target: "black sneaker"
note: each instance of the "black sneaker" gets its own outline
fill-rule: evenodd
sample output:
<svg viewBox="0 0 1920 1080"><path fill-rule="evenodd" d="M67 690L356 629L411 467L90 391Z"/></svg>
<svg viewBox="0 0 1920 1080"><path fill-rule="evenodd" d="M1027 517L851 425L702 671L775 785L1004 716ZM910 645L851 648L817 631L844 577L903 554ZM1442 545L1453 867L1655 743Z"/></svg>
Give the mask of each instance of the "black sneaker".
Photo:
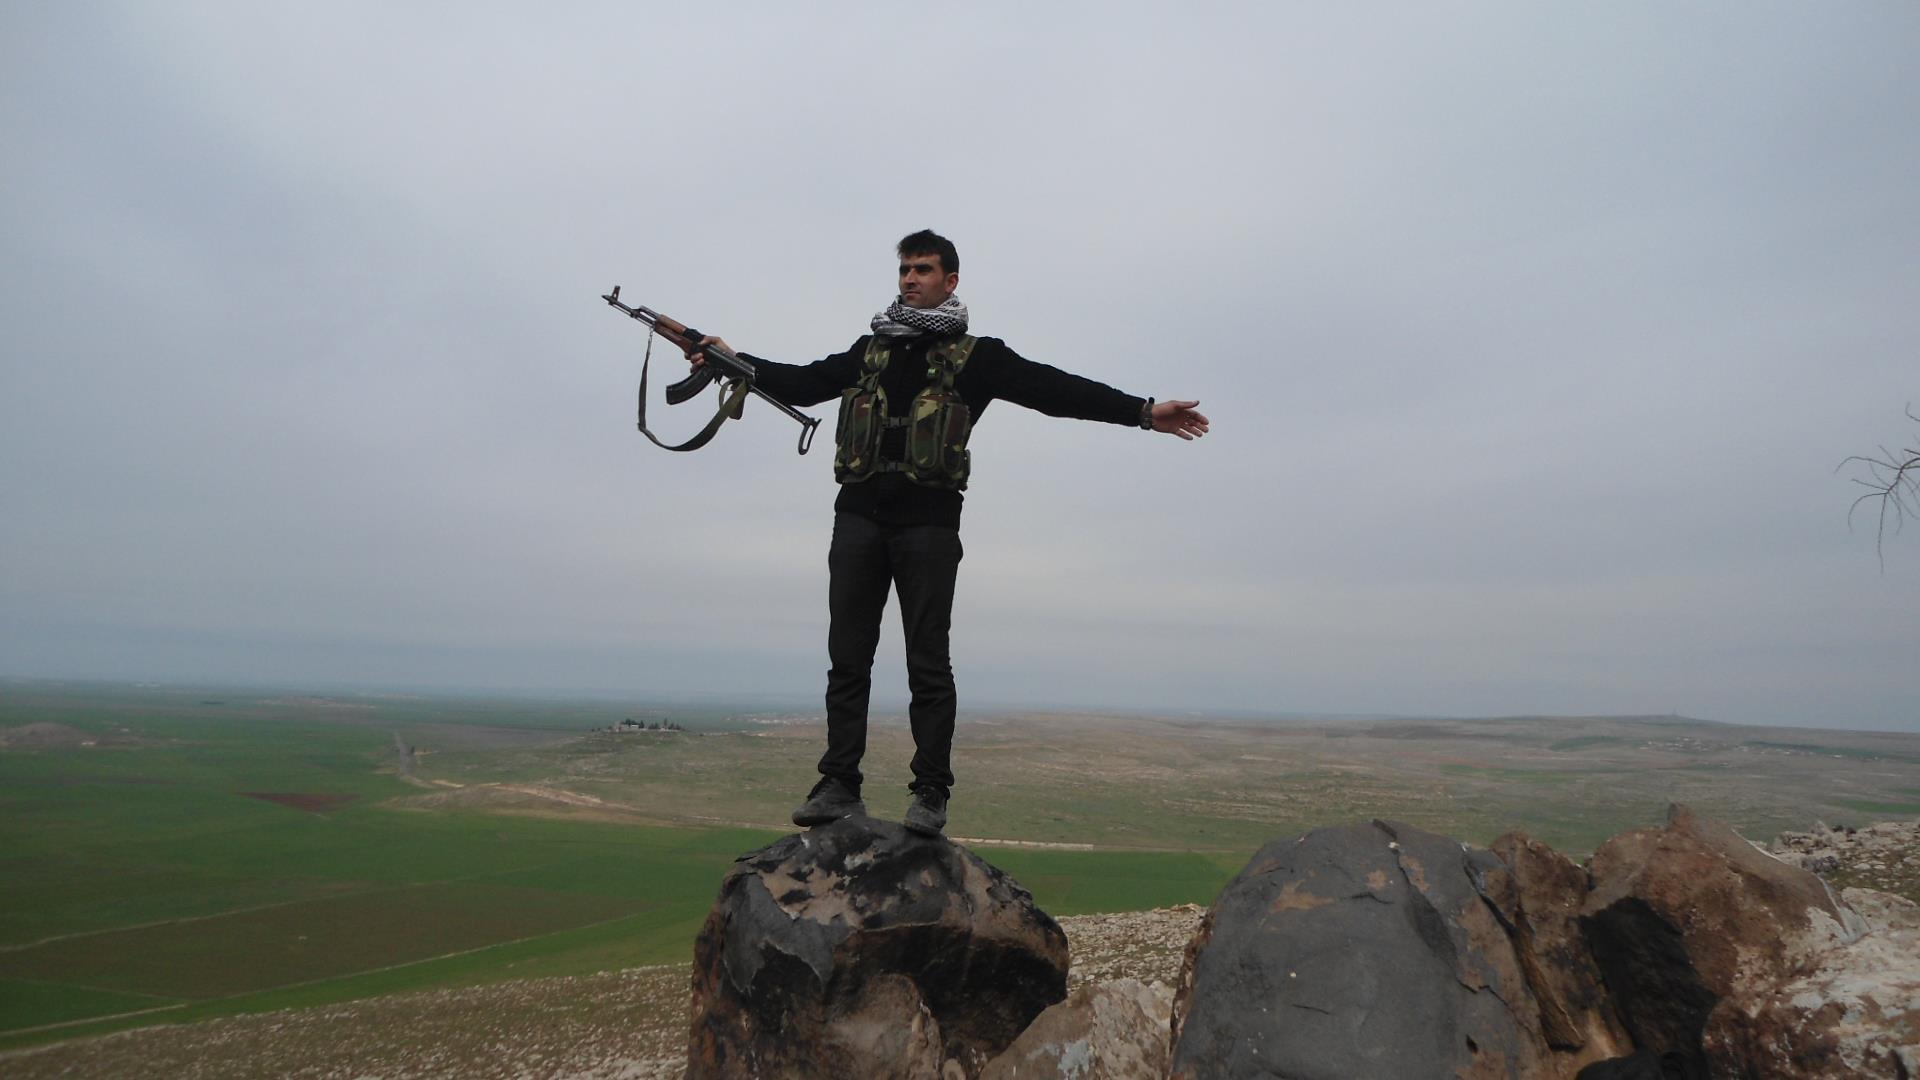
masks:
<svg viewBox="0 0 1920 1080"><path fill-rule="evenodd" d="M948 795L946 790L932 785L912 787L913 797L902 822L908 830L927 836L941 836L948 819L947 811Z"/></svg>
<svg viewBox="0 0 1920 1080"><path fill-rule="evenodd" d="M864 815L866 811L857 788L837 777L826 776L814 785L807 799L792 813L792 821L797 825L808 827L826 824L853 815Z"/></svg>

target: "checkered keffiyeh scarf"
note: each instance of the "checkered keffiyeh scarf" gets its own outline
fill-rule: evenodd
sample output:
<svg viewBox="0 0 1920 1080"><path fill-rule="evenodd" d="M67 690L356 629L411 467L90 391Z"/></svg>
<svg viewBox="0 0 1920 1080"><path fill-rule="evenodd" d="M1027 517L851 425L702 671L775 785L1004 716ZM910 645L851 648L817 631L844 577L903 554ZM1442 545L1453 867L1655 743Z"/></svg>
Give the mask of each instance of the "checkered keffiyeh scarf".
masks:
<svg viewBox="0 0 1920 1080"><path fill-rule="evenodd" d="M961 333L968 329L968 307L956 296L950 296L942 304L930 309L919 309L906 306L897 297L893 303L873 317L870 327L876 335L887 337L907 337L929 334L940 336Z"/></svg>

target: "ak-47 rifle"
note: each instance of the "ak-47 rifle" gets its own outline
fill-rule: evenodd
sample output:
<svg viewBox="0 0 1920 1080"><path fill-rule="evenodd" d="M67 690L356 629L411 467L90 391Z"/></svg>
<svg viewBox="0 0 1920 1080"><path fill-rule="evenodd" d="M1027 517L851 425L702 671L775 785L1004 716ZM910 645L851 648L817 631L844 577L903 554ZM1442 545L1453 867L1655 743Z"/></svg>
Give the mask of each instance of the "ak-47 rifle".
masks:
<svg viewBox="0 0 1920 1080"><path fill-rule="evenodd" d="M637 412L639 430L657 445L672 451L692 451L708 443L727 419L740 417L746 394L753 393L803 425L797 448L800 455L807 452L820 421L788 406L754 385L754 365L717 343L700 344L703 333L641 305L628 306L619 300L620 286L602 297L608 304L649 327L650 334L640 382ZM648 365L650 361L651 339L657 333L691 357L702 356L705 362L684 379L669 385L665 395L669 404L680 404L694 397L716 380L725 380L720 408L702 431L681 445L668 445L648 430L645 419Z"/></svg>

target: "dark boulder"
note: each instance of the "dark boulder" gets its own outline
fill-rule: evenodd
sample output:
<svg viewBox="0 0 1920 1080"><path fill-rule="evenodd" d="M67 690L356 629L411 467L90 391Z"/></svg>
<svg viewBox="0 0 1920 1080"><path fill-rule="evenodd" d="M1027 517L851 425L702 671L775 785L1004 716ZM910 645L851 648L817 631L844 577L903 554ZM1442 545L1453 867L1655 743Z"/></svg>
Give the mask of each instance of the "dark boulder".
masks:
<svg viewBox="0 0 1920 1080"><path fill-rule="evenodd" d="M741 858L723 881L719 898L696 942L688 1079L770 1077L844 1080L973 1077L1044 1009L1066 997L1067 943L1060 927L1007 875L947 839L918 836L891 822L856 816L792 836Z"/></svg>
<svg viewBox="0 0 1920 1080"><path fill-rule="evenodd" d="M1504 867L1492 854L1410 826L1378 822L1323 829L1265 846L1220 895L1195 937L1175 1000L1172 1076L1189 1080L1241 1077L1439 1078L1513 1076L1572 1077L1574 1060L1551 1052L1540 1026L1540 1006L1527 984L1499 908L1487 892L1486 875Z"/></svg>

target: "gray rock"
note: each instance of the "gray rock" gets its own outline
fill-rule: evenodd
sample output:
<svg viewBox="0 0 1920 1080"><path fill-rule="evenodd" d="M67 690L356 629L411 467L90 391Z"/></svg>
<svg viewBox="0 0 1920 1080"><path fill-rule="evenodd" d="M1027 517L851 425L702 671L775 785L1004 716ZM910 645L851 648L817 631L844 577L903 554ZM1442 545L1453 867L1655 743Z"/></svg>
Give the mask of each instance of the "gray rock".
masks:
<svg viewBox="0 0 1920 1080"><path fill-rule="evenodd" d="M1339 1077L1351 1080L1573 1075L1549 1049L1539 1027L1540 1006L1526 983L1494 904L1483 893L1483 876L1502 866L1493 855L1409 826L1378 822L1320 830L1265 846L1220 895L1195 938L1176 998L1171 1076L1188 1080L1242 1077Z"/></svg>

